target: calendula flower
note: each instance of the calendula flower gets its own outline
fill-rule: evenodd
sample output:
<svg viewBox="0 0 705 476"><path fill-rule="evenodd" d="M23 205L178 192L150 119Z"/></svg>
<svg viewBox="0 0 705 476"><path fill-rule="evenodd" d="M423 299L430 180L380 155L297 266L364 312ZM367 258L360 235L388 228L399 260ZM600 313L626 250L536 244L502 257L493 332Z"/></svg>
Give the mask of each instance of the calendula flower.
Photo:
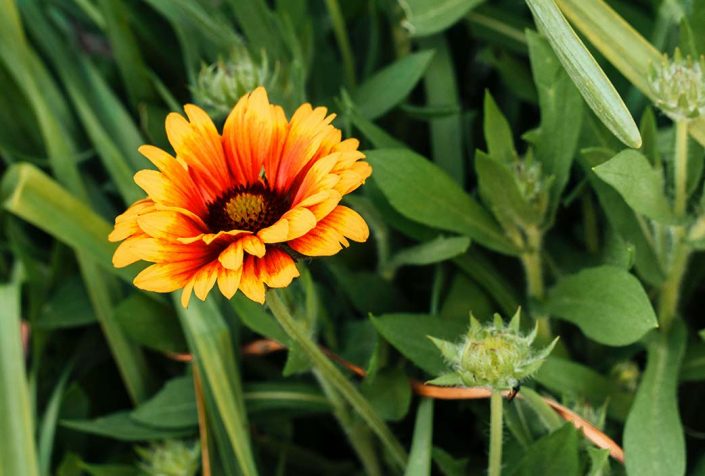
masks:
<svg viewBox="0 0 705 476"><path fill-rule="evenodd" d="M169 114L166 120L167 136L176 153L175 157L155 146L142 146L140 150L159 170L141 170L135 176L135 181L148 194L116 219L110 241L123 241L113 255L113 264L119 268L141 260L154 263L138 274L133 282L141 289L157 292L170 292L182 289L182 305L187 306L192 292L203 301L216 283L224 296L231 298L239 289L250 299L263 303L266 287L284 288L299 274L292 256L298 254L311 257L334 255L352 241L364 242L369 236L368 226L358 213L339 204L343 196L358 188L372 172L354 139L341 140L341 131L330 124L335 116L322 107L313 108L307 103L300 106L288 122L281 107L270 104L265 89L260 87L239 100L225 122L222 137L206 113L194 105L185 105L187 119L176 113Z"/></svg>

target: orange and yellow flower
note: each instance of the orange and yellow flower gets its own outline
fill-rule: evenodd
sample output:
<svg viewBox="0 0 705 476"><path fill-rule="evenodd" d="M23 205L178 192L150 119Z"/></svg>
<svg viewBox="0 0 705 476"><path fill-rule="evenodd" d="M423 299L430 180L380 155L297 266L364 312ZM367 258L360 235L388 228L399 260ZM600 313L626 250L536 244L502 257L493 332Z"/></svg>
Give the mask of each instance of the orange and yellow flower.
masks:
<svg viewBox="0 0 705 476"><path fill-rule="evenodd" d="M342 140L340 130L330 124L335 116L322 107L313 108L303 103L288 121L282 108L269 103L266 91L260 87L238 101L226 121L221 136L207 113L193 105L185 105L186 118L173 112L166 119L167 136L176 153L175 157L157 147L146 145L139 149L159 170L139 170L134 179L148 196L136 202L117 218L109 240L122 241L113 255L113 265L123 267L141 260L153 263L137 275L133 283L141 289L158 292L170 292L182 289L182 305L187 306L192 292L203 301L216 283L224 296L231 298L239 289L250 299L263 303L266 289L286 287L299 275L292 253L313 257L334 255L352 241L365 242L369 234L368 226L357 212L339 204L343 196L358 188L372 172L359 149L357 139Z"/></svg>

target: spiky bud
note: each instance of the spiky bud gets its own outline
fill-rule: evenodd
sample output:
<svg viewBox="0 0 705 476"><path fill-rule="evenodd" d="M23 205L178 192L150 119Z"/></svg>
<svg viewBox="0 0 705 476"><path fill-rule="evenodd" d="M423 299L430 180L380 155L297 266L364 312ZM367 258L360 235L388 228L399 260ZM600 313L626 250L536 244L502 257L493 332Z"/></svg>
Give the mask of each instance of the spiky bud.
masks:
<svg viewBox="0 0 705 476"><path fill-rule="evenodd" d="M514 388L521 380L528 377L538 370L557 342L557 338L547 347L539 351L534 350L531 346L536 336L536 327L529 335L523 335L520 330L520 310L518 310L507 326L501 316L496 313L491 324L483 325L471 315L469 329L463 338L457 343L429 337L440 351L450 368L450 372L430 381L431 384L447 386L489 386L498 390Z"/></svg>
<svg viewBox="0 0 705 476"><path fill-rule="evenodd" d="M200 71L195 83L191 88L194 100L199 105L203 107L211 116L222 118L226 116L241 97L259 86L266 86L269 90L279 77L279 67L271 68L265 52L262 52L260 59L255 59L243 44L238 43L231 51L230 55L225 59L220 59L211 65L203 65Z"/></svg>
<svg viewBox="0 0 705 476"><path fill-rule="evenodd" d="M701 116L705 113L705 58L701 56L697 61L689 56L684 58L679 49L676 49L673 58L669 59L668 55L663 55L660 61L651 64L649 74L649 83L657 106L667 115L675 121L691 119Z"/></svg>
<svg viewBox="0 0 705 476"><path fill-rule="evenodd" d="M135 450L141 458L140 469L150 476L195 476L199 468L200 448L199 444L188 445L184 442L180 440L166 440L160 443L155 443L148 447L139 447Z"/></svg>

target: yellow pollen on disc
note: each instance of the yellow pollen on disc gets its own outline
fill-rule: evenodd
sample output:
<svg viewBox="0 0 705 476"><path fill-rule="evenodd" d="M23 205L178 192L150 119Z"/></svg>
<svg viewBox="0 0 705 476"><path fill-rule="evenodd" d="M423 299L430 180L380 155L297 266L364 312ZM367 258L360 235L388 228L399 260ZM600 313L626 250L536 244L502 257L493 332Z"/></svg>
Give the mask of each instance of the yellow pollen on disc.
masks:
<svg viewBox="0 0 705 476"><path fill-rule="evenodd" d="M226 213L233 223L244 223L257 221L267 211L267 205L264 198L261 194L246 192L242 192L232 197L226 202L224 207Z"/></svg>

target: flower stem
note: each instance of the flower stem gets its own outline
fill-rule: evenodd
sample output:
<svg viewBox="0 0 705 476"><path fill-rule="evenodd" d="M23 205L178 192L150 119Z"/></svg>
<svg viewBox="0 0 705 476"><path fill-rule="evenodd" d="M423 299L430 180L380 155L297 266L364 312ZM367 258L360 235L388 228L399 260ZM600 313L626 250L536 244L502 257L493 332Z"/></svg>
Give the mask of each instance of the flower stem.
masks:
<svg viewBox="0 0 705 476"><path fill-rule="evenodd" d="M521 260L526 274L527 292L529 299L538 300L543 300L545 293L545 288L543 276L543 267L541 255L542 245L542 233L540 229L534 226L525 228L527 250L521 256ZM533 315L534 319L537 321L538 329L538 343L549 343L552 339L552 334L547 316L539 315Z"/></svg>
<svg viewBox="0 0 705 476"><path fill-rule="evenodd" d="M326 6L332 22L335 36L339 47L343 62L343 66L345 74L346 85L350 88L354 88L356 84L356 79L354 59L345 22L338 0L326 0Z"/></svg>
<svg viewBox="0 0 705 476"><path fill-rule="evenodd" d="M380 418L368 402L357 389L324 354L319 347L294 319L277 290L273 289L268 292L267 303L273 314L283 329L301 351L305 353L321 376L344 398L380 439L389 452L395 463L402 468L406 465L407 458L406 452L384 421Z"/></svg>
<svg viewBox="0 0 705 476"><path fill-rule="evenodd" d="M674 166L674 212L677 217L681 217L685 214L687 197L687 172L688 150L688 120L680 120L675 123L676 132Z"/></svg>
<svg viewBox="0 0 705 476"><path fill-rule="evenodd" d="M501 476L502 456L503 430L503 399L501 391L493 388L491 396L491 411L490 434L489 460L488 471L488 476Z"/></svg>

